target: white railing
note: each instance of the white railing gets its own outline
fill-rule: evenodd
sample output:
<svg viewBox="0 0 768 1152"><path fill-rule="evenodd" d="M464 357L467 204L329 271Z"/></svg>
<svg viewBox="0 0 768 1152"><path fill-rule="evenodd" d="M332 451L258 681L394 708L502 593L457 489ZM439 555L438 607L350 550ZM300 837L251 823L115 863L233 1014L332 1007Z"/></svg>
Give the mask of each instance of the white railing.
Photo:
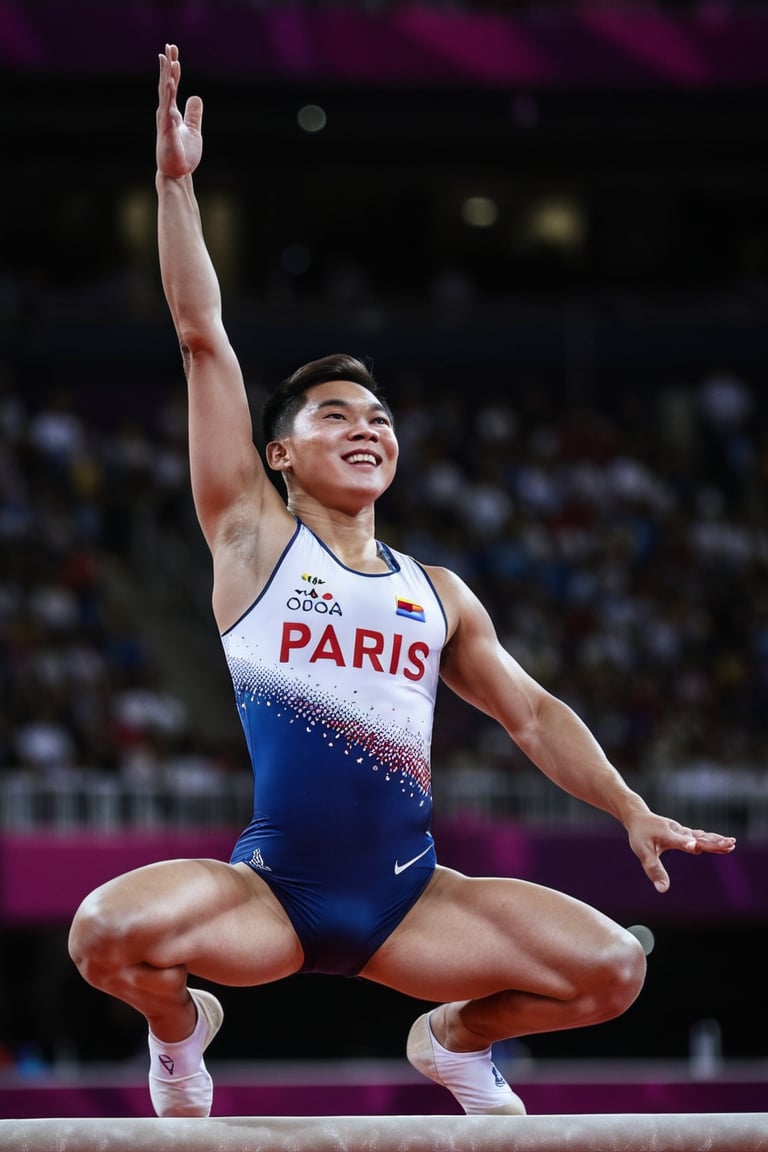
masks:
<svg viewBox="0 0 768 1152"><path fill-rule="evenodd" d="M652 773L640 773L628 782L640 792L652 809L687 826L755 840L768 840L768 771L708 765L658 768ZM531 825L570 826L587 825L609 821L610 817L563 792L534 769L511 771L478 771L468 766L436 784L436 808L449 814L468 810L482 816L507 818Z"/></svg>
<svg viewBox="0 0 768 1152"><path fill-rule="evenodd" d="M250 774L236 773L221 776L209 781L176 779L144 780L125 780L106 773L75 769L54 779L39 779L26 773L6 771L0 780L0 829L19 831L47 827L61 830L82 828L105 831L124 828L147 829L166 827L242 827L250 819L252 803L252 780Z"/></svg>
<svg viewBox="0 0 768 1152"><path fill-rule="evenodd" d="M242 826L251 818L252 780L250 773L242 771L223 774L162 773L156 778L128 779L91 769L73 769L46 780L20 770L0 770L0 829L19 831L41 828L94 830ZM435 812L442 817L466 813L542 826L581 826L606 821L610 818L564 793L535 771L495 772L468 769L435 777ZM719 775L681 771L643 781L638 785L651 807L686 824L751 839L768 839L768 779L761 774L739 776L729 770Z"/></svg>

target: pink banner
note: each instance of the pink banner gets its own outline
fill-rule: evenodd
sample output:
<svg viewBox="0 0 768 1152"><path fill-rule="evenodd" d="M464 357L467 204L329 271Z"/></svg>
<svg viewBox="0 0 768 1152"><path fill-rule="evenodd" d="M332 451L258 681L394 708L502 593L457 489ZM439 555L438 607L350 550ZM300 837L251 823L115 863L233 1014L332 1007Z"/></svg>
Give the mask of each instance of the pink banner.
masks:
<svg viewBox="0 0 768 1152"><path fill-rule="evenodd" d="M459 1109L440 1087L404 1072L402 1084L372 1073L368 1083L360 1075L345 1080L345 1069L330 1065L332 1078L292 1067L270 1074L267 1083L261 1083L249 1064L240 1078L230 1077L210 1060L216 1083L215 1116L306 1116L459 1114ZM518 1073L514 1084L533 1115L600 1113L749 1112L765 1110L766 1083L762 1076L690 1080L682 1074L667 1080L661 1067L644 1078L632 1079L627 1073L610 1076L576 1074L569 1079L564 1073L549 1081L545 1070L534 1076ZM105 1083L80 1072L74 1083L63 1083L60 1072L0 1083L0 1118L144 1117L152 1114L143 1066L140 1073L126 1068Z"/></svg>
<svg viewBox="0 0 768 1152"><path fill-rule="evenodd" d="M161 859L199 857L227 859L237 834L231 831L189 830L181 832L161 829L152 832L68 833L37 831L20 834L5 833L0 840L0 920L9 923L43 923L68 922L81 901L93 888L126 871Z"/></svg>
<svg viewBox="0 0 768 1152"><path fill-rule="evenodd" d="M70 75L128 75L140 78L153 72L155 55L169 39L181 45L188 77L211 72L228 79L343 82L359 85L480 85L507 87L678 87L692 89L719 87L762 87L768 84L768 14L730 12L714 4L683 15L614 10L607 4L546 17L445 11L421 4L399 5L388 12L369 12L330 7L322 10L293 4L261 10L245 3L228 2L163 5L147 0L121 6L117 35L112 6L92 3L37 4L22 0L0 0L0 66L8 71Z"/></svg>
<svg viewBox="0 0 768 1152"><path fill-rule="evenodd" d="M537 828L487 821L469 815L440 823L436 831L439 862L474 875L507 875L520 877L567 892L628 923L646 917L656 922L723 924L768 917L768 844L744 842L730 857L692 857L670 852L665 858L672 882L669 892L660 896L649 882L620 829L611 827ZM0 921L13 924L68 922L83 897L98 884L140 865L168 858L205 857L227 860L238 831L226 828L218 830L94 833L5 833L0 840Z"/></svg>

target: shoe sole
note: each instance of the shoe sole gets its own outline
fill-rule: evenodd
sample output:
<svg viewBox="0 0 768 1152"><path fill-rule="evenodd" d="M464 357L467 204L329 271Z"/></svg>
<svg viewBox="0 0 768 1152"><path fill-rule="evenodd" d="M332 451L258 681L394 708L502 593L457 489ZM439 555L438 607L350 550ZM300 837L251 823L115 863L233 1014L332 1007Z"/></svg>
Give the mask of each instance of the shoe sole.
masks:
<svg viewBox="0 0 768 1152"><path fill-rule="evenodd" d="M406 1055L409 1062L417 1071L441 1086L445 1086L440 1077L435 1063L431 1032L428 1021L428 1014L424 1014L414 1022L409 1032L406 1045Z"/></svg>
<svg viewBox="0 0 768 1152"><path fill-rule="evenodd" d="M205 1019L207 1026L206 1038L203 1047L203 1052L205 1051L222 1026L224 1013L221 1004L215 996L201 989L189 989L190 995L195 1003L198 1011Z"/></svg>

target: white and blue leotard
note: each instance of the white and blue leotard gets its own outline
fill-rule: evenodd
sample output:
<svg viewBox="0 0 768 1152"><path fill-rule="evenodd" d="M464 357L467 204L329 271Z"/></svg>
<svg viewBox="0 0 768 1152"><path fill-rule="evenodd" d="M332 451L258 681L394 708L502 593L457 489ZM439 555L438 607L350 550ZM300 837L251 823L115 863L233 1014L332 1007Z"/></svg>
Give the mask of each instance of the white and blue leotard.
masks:
<svg viewBox="0 0 768 1152"><path fill-rule="evenodd" d="M385 547L391 571L367 575L346 568L304 524L299 524L264 590L244 615L221 637L254 772L254 817L235 845L230 861L246 863L267 881L291 920L305 951L303 971L356 975L418 899L437 863L430 829L432 810L430 744L441 653L447 636L443 607L425 570L411 558Z"/></svg>

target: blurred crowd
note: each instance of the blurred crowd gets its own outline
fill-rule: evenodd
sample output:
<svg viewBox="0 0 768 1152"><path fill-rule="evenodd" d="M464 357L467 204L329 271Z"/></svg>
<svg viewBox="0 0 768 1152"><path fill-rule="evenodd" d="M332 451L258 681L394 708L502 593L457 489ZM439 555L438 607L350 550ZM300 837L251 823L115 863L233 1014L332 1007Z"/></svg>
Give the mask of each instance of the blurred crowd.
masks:
<svg viewBox="0 0 768 1152"><path fill-rule="evenodd" d="M728 370L713 370L693 381L651 385L641 394L622 389L592 405L564 404L554 389L537 380L496 380L486 395L482 382L408 376L383 382L395 410L402 455L398 479L381 504L377 534L425 562L448 565L460 574L488 605L505 646L538 680L576 707L622 772L650 779L673 769L695 787L744 777L764 788L763 752L768 724L768 596L763 498L768 460L764 414L756 384ZM182 676L173 677L143 625L141 571L135 563L137 507L154 522L154 540L187 542L184 555L203 556L188 493L185 410L177 379L168 382L147 421L93 422L72 387L22 393L10 362L0 375L0 767L50 780L75 768L141 782L165 773L212 778L248 767L238 748L215 746L184 697ZM435 770L509 773L521 757L498 727L443 691L437 708ZM215 629L204 610L188 627ZM198 678L223 675L221 666L195 669ZM198 579L208 587L205 559ZM255 408L263 389L253 386Z"/></svg>
<svg viewBox="0 0 768 1152"><path fill-rule="evenodd" d="M140 588L132 586L131 560L133 525L137 508L147 499L159 525L167 516L178 525L183 521L188 500L185 414L170 403L152 414L147 432L128 419L109 428L94 424L78 404L77 392L63 385L41 390L35 405L20 394L12 367L5 364L0 381L0 765L7 771L21 770L42 780L63 780L74 771L106 772L136 782L199 761L209 773L221 767L191 724L187 704L165 677L141 615Z"/></svg>
<svg viewBox="0 0 768 1152"><path fill-rule="evenodd" d="M632 394L618 388L615 402L563 411L544 387L510 388L507 402L485 402L481 394L452 394L427 402L427 394L400 415L398 430L404 449L393 520L403 527L399 542L406 550L458 569L490 608L505 646L532 674L576 708L623 772L650 775L674 768L702 776L741 773L761 779L768 710L766 547L762 501L768 447L754 390L747 381L729 372L714 370L698 380ZM452 756L463 743L466 758L507 765L515 760L506 737L479 717L472 721L452 703L447 713L456 725L439 728L436 755Z"/></svg>

